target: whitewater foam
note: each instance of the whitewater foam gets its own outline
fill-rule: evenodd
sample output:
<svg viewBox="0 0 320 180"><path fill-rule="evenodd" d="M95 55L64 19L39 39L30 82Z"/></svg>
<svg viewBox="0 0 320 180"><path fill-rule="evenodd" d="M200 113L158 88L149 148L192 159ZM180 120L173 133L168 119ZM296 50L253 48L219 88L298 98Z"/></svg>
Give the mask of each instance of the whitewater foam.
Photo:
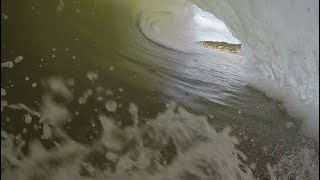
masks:
<svg viewBox="0 0 320 180"><path fill-rule="evenodd" d="M36 178L47 179L150 179L158 180L165 179L206 179L214 177L218 179L254 179L251 170L242 163L238 157L246 158L243 153L234 147L240 142L235 138L229 135L230 127L219 133L207 122L206 117L194 115L173 103L167 105L168 109L161 113L154 119L145 124L138 125L139 118L138 113L138 107L133 103L129 103L128 111L131 115L132 125L122 129L118 124L119 119L115 119L101 113L98 117L103 130L101 138L92 140L93 146L85 146L71 140L61 127L61 119L66 119L66 107L59 105L52 99L47 97L50 92L45 93L42 105L39 112L22 105L6 105L5 107L14 110L27 110L26 118L27 124L31 122L30 114L36 114L38 121L33 123L42 123L42 132L41 139L52 141L55 147L47 149L36 138L30 143L26 143L19 134L15 136L2 130L1 134L2 138L1 158L2 170L1 177L7 179L32 179ZM114 163L102 169L88 162L87 156L99 152L105 159L100 161L110 161ZM61 86L64 82L51 81L51 83ZM29 150L27 154L22 152L26 145ZM62 138L59 142L54 141L57 137ZM65 136L59 136L59 130Z"/></svg>

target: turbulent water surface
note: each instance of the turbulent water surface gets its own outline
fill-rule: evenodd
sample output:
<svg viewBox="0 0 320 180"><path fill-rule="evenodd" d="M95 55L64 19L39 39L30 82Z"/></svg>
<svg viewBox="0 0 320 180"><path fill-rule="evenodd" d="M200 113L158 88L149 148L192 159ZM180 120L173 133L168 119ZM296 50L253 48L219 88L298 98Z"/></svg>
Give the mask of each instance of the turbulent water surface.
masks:
<svg viewBox="0 0 320 180"><path fill-rule="evenodd" d="M291 0L281 1L244 1L238 2L211 0L188 2L181 0L170 1L140 0L98 0L54 1L32 0L1 0L1 177L5 179L135 179L158 180L265 179L319 179L318 129L319 81L318 23L319 17L318 1L309 0L303 3ZM243 56L205 49L199 41L224 41L236 44L242 42ZM215 13L226 22L231 31L238 39L234 38L224 24L209 13ZM215 25L209 24L210 20L216 21Z"/></svg>

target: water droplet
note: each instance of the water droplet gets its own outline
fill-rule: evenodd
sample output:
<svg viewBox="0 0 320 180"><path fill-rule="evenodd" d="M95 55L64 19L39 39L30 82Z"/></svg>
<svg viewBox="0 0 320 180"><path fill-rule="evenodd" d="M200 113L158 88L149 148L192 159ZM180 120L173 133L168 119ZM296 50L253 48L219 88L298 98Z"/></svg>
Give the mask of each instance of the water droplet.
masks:
<svg viewBox="0 0 320 180"><path fill-rule="evenodd" d="M28 124L32 122L32 118L30 114L26 114L25 117L25 123Z"/></svg>
<svg viewBox="0 0 320 180"><path fill-rule="evenodd" d="M7 15L3 13L2 12L2 17L4 20L8 19L8 15Z"/></svg>
<svg viewBox="0 0 320 180"><path fill-rule="evenodd" d="M115 112L117 108L117 103L114 101L110 100L108 101L107 101L105 105L106 109L110 112Z"/></svg>

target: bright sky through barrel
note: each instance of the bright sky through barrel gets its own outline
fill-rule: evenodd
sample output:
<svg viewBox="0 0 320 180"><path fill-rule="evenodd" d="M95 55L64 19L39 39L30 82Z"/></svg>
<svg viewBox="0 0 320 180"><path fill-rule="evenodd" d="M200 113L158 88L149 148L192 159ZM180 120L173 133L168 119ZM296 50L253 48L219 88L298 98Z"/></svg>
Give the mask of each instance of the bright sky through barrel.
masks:
<svg viewBox="0 0 320 180"><path fill-rule="evenodd" d="M209 13L203 11L197 8L198 9L195 13L194 20L196 23L198 27L197 35L197 39L200 41L214 41L225 42L235 44L240 44L239 40L237 38L233 37L231 32L230 31L224 23L224 22L218 19L213 15Z"/></svg>

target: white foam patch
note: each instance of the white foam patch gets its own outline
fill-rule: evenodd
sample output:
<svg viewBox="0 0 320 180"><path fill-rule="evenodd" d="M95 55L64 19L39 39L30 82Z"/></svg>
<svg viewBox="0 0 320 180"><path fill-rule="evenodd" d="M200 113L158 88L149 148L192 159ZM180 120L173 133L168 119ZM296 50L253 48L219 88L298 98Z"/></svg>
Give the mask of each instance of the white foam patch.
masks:
<svg viewBox="0 0 320 180"><path fill-rule="evenodd" d="M57 125L67 121L70 115L66 107L55 102L50 95L45 95L44 97L43 95L43 100L40 108L42 116L41 119L42 122L47 123L51 125Z"/></svg>
<svg viewBox="0 0 320 180"><path fill-rule="evenodd" d="M79 101L78 99L79 104L83 104L87 103L89 97L93 95L93 90L91 89L87 89L89 90L86 90L83 94L79 99Z"/></svg>
<svg viewBox="0 0 320 180"><path fill-rule="evenodd" d="M112 100L108 100L105 105L106 109L110 112L115 112L117 109L117 103L116 102Z"/></svg>
<svg viewBox="0 0 320 180"><path fill-rule="evenodd" d="M114 162L116 162L117 158L118 160L118 155L116 153L112 152L107 152L105 156L106 158Z"/></svg>
<svg viewBox="0 0 320 180"><path fill-rule="evenodd" d="M23 56L19 56L14 59L14 63L18 63L22 61L23 60Z"/></svg>
<svg viewBox="0 0 320 180"><path fill-rule="evenodd" d="M110 89L106 89L105 94L108 96L112 96L113 94L113 93Z"/></svg>
<svg viewBox="0 0 320 180"><path fill-rule="evenodd" d="M3 19L6 20L8 19L8 15L4 13L1 14Z"/></svg>
<svg viewBox="0 0 320 180"><path fill-rule="evenodd" d="M61 95L66 98L71 99L73 98L73 95L72 94L67 87L64 81L60 78L56 77L52 77L47 80L47 84L51 91L54 93Z"/></svg>
<svg viewBox="0 0 320 180"><path fill-rule="evenodd" d="M8 105L8 102L5 100L1 100L1 111L3 111L4 107Z"/></svg>
<svg viewBox="0 0 320 180"><path fill-rule="evenodd" d="M14 63L11 61L6 61L8 62L1 63L1 67L4 68L13 68L14 67Z"/></svg>
<svg viewBox="0 0 320 180"><path fill-rule="evenodd" d="M43 135L44 139L48 139L51 138L51 130L48 124L46 123L44 123L43 126Z"/></svg>
<svg viewBox="0 0 320 180"><path fill-rule="evenodd" d="M6 96L7 93L5 89L1 88L1 96Z"/></svg>
<svg viewBox="0 0 320 180"><path fill-rule="evenodd" d="M92 81L94 81L98 79L98 73L96 72L91 71L87 72L87 78Z"/></svg>
<svg viewBox="0 0 320 180"><path fill-rule="evenodd" d="M129 109L128 109L130 114L132 115L132 119L134 123L134 126L137 126L138 124L138 108L134 103L130 103L129 105Z"/></svg>
<svg viewBox="0 0 320 180"><path fill-rule="evenodd" d="M85 153L85 148L75 143L71 142L66 142L62 147L48 151L43 147L39 141L34 141L30 144L29 151L29 156L21 156L22 160L11 159L15 157L15 154L11 153L10 154L10 150L21 150L21 147L15 147L10 146L12 139L7 138L5 141L7 145L4 149L6 154L1 153L1 161L2 165L9 166L13 161L17 161L15 165L19 168L7 168L2 172L1 177L5 179L14 180L19 180L34 179L35 177L39 177L42 179L66 179L88 179L79 175L79 171L80 169L78 165L76 166L72 164L80 164L79 158L83 156L79 154ZM55 161L60 163L60 167L49 165L47 164L51 161Z"/></svg>
<svg viewBox="0 0 320 180"><path fill-rule="evenodd" d="M107 116L101 115L100 114L99 119L102 125L104 132L101 141L102 145L107 148L113 151L117 152L121 152L121 151L124 147L125 144L126 143L121 140L121 136L117 136L115 135L120 135L120 133L125 133L125 132L117 128L112 119L105 117ZM125 136L124 134L123 137Z"/></svg>
<svg viewBox="0 0 320 180"><path fill-rule="evenodd" d="M8 104L8 101L5 106L5 107L15 110L24 110L31 114L32 115L36 116L40 118L41 117L41 113L36 111L37 110L34 110L26 105L22 103L12 104Z"/></svg>

